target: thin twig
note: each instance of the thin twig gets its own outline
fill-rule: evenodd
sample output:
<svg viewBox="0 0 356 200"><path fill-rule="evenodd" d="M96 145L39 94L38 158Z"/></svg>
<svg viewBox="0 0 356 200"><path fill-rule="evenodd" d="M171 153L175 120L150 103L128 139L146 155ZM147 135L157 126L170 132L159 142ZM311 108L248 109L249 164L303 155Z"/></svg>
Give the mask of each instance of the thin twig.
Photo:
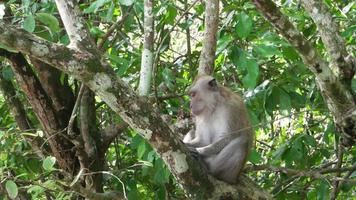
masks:
<svg viewBox="0 0 356 200"><path fill-rule="evenodd" d="M97 45L99 49L103 49L102 48L105 42L108 38L116 29L120 28L126 19L128 15L129 15L132 8L132 6L131 5L123 16L122 14L122 17L108 29L104 36L102 36L102 37L99 41Z"/></svg>
<svg viewBox="0 0 356 200"><path fill-rule="evenodd" d="M67 129L67 133L69 136L73 136L74 135L73 128L74 121L76 117L77 113L77 110L79 106L80 102L84 92L85 86L82 82L79 92L78 93L78 94L75 104L72 111L70 119L68 125Z"/></svg>
<svg viewBox="0 0 356 200"><path fill-rule="evenodd" d="M342 167L343 157L343 146L341 142L339 142L337 148L337 164L336 168L340 168L339 169ZM333 189L330 198L330 200L335 200L337 198L339 190L339 181L335 180L334 182L333 180ZM336 177L340 177L341 173L342 172L338 172L336 175Z"/></svg>
<svg viewBox="0 0 356 200"><path fill-rule="evenodd" d="M187 12L200 0L195 0L184 12L178 19L174 25L171 28L164 36L161 41L155 53L155 55L153 63L153 78L154 76L155 77L157 70L157 64L160 52L160 50L162 47L164 43L164 42L169 35L173 32L175 28L181 20L185 17ZM153 81L154 88L157 88L156 85L157 85L154 77ZM158 97L157 90L158 89L155 89L154 94L155 92L155 97Z"/></svg>

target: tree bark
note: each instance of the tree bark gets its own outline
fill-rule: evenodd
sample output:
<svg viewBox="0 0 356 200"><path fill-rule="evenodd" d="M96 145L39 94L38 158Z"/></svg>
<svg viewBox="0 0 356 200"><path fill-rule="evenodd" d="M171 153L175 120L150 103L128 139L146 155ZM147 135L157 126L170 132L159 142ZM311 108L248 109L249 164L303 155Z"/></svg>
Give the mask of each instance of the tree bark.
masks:
<svg viewBox="0 0 356 200"><path fill-rule="evenodd" d="M63 126L67 126L70 116L70 115L74 105L74 95L71 89L68 85L67 81L63 81L63 85L60 81L61 72L59 70L52 67L47 64L40 61L36 59L30 57L31 62L38 72L38 76L43 88L50 98L52 102L53 106L57 113L60 121Z"/></svg>
<svg viewBox="0 0 356 200"><path fill-rule="evenodd" d="M90 169L90 172L102 171L104 164L103 158L106 152L99 153L99 149L101 146L101 140L99 137L99 130L96 125L95 95L88 87L84 86L83 89L83 96L78 100L80 105L79 120L80 118L80 132L84 149L81 153L83 159L81 163L81 169ZM91 37L86 27L86 25L80 16L80 11L76 0L56 0L56 4L60 15L70 40L70 46L74 49L85 49L85 51L100 55L101 54L94 41ZM94 192L103 192L102 183L102 174L100 173L94 175L85 177L86 188Z"/></svg>
<svg viewBox="0 0 356 200"><path fill-rule="evenodd" d="M207 74L209 75L213 73L214 67L216 49L217 35L218 28L219 22L219 0L206 0L205 3L205 15L204 26L205 30L204 33L203 45L202 50L200 55L198 73L201 74Z"/></svg>
<svg viewBox="0 0 356 200"><path fill-rule="evenodd" d="M4 56L10 61L13 72L14 71L16 79L18 84L26 95L45 132L53 154L55 156L58 163L60 167L70 173L73 173L75 160L73 152L71 150L73 146L67 139L61 137L61 133L63 132L65 127L61 125L59 121L50 99L32 70L30 66L24 56L20 53L9 53Z"/></svg>
<svg viewBox="0 0 356 200"><path fill-rule="evenodd" d="M251 0L262 13L265 17L290 43L297 51L307 66L314 74L316 78L316 82L325 101L335 120L334 120L340 131L344 137L344 145L353 145L356 141L356 105L351 91L347 88L351 88L343 84L330 68L328 64L323 60L321 58L318 53L309 42L293 25L280 11L274 3L270 0Z"/></svg>
<svg viewBox="0 0 356 200"><path fill-rule="evenodd" d="M207 175L196 160L190 156L188 150L185 146L178 138L179 133L174 133L162 120L159 114L145 98L139 97L128 85L118 78L112 68L102 59L100 54L93 54L89 52L70 49L62 45L51 43L26 32L20 29L15 28L0 21L0 41L9 47L30 55L59 69L71 75L75 78L82 81L102 99L106 102L108 106L121 116L125 121L148 141L165 162L172 173L190 198L197 199L202 199L217 198L230 193L237 198L243 196L249 199L271 199L270 195L257 186L241 178L240 184L231 186L211 178L209 180Z"/></svg>
<svg viewBox="0 0 356 200"><path fill-rule="evenodd" d="M355 60L352 56L347 53L345 43L339 33L340 28L333 18L326 5L320 0L300 0L303 6L316 24L320 33L321 38L326 47L332 62L331 63L330 67L340 80L346 85L348 89L351 89L351 81L355 73L355 71L352 60ZM350 56L351 59L348 60L352 62L347 62L347 58Z"/></svg>
<svg viewBox="0 0 356 200"><path fill-rule="evenodd" d="M154 54L153 50L154 46L154 24L153 9L154 1L152 0L145 0L144 3L144 39L142 57L141 62L140 79L139 83L138 92L141 96L148 96L150 91L151 85L152 74L153 64Z"/></svg>

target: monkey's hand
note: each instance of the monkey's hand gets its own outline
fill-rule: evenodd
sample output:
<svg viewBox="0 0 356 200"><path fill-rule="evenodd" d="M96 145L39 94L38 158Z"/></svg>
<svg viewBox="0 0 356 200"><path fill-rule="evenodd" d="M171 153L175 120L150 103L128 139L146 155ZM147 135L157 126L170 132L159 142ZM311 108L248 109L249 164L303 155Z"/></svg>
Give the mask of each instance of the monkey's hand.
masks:
<svg viewBox="0 0 356 200"><path fill-rule="evenodd" d="M203 147L200 147L196 148L196 150L200 155L205 156L209 156L217 154L225 147L231 142L230 137L225 137L213 143Z"/></svg>
<svg viewBox="0 0 356 200"><path fill-rule="evenodd" d="M192 146L188 145L187 146L187 147L191 156L198 160L200 159L200 156L196 148Z"/></svg>

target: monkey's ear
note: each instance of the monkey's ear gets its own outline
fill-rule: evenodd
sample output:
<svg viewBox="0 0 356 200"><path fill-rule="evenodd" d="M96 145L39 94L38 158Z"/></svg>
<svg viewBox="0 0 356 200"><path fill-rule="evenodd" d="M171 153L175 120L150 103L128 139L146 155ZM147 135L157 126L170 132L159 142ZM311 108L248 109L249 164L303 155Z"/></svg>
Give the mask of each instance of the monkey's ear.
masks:
<svg viewBox="0 0 356 200"><path fill-rule="evenodd" d="M208 84L210 88L210 89L214 90L214 91L218 89L218 86L216 81L215 78L211 80L208 82Z"/></svg>

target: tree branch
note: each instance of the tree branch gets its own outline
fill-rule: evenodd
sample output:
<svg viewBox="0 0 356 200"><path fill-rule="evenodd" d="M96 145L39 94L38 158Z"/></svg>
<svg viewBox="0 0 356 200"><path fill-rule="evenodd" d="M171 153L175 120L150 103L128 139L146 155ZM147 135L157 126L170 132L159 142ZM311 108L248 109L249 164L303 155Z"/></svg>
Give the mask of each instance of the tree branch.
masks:
<svg viewBox="0 0 356 200"><path fill-rule="evenodd" d="M30 57L30 61L37 71L38 73L38 77L40 81L43 88L51 100L54 108L58 116L60 123L64 126L66 126L69 120L71 111L73 107L74 103L74 96L71 89L66 81L65 81L63 85L60 81L61 72L57 69L51 66L36 59Z"/></svg>
<svg viewBox="0 0 356 200"><path fill-rule="evenodd" d="M12 70L15 72L17 82L27 97L29 102L31 105L45 132L50 145L51 149L59 164L62 169L72 172L73 168L74 160L74 154L70 151L62 151L72 148L72 144L67 140L59 136L57 133L64 131L64 126L61 125L59 121L55 110L47 94L42 87L40 82L32 70L31 67L25 58L21 53L9 53L5 56L11 63Z"/></svg>
<svg viewBox="0 0 356 200"><path fill-rule="evenodd" d="M118 124L114 124L109 126L104 129L103 134L102 150L102 151L106 152L106 151L109 146L114 140L117 136L121 134L128 126L129 125L125 122L122 122Z"/></svg>
<svg viewBox="0 0 356 200"><path fill-rule="evenodd" d="M205 29L204 34L203 45L199 60L199 64L198 73L201 74L212 74L214 69L215 56L216 50L217 34L219 22L219 0L206 0L205 9L205 14L204 27Z"/></svg>
<svg viewBox="0 0 356 200"><path fill-rule="evenodd" d="M207 175L196 160L189 155L188 150L182 142L177 139L178 133L174 133L166 123L162 122L160 115L147 100L141 98L122 80L118 78L112 68L102 58L100 54L70 49L62 45L48 42L24 31L20 29L17 29L0 21L0 41L9 47L30 55L59 69L71 75L75 78L83 82L102 99L106 102L109 107L118 114L134 129L148 141L165 162L170 170L190 197L198 199L206 199L209 197L220 196L228 192L232 192L237 195L244 195L253 199L263 198L270 199L270 195L254 184L248 184L243 178L237 186L226 187L226 184L220 184L214 185Z"/></svg>
<svg viewBox="0 0 356 200"><path fill-rule="evenodd" d="M102 49L105 42L109 37L116 29L120 29L121 27L124 23L127 17L128 17L130 13L131 15L131 11L133 7L134 6L130 6L128 10L124 12L124 13L119 20L112 25L107 31L99 40L97 45L99 49Z"/></svg>
<svg viewBox="0 0 356 200"><path fill-rule="evenodd" d="M352 62L347 62L348 52L347 54L345 43L342 38L339 34L340 29L337 23L333 20L332 16L327 7L321 0L300 0L303 6L316 24L320 33L321 38L326 47L326 49L331 57L332 63L331 67L334 72L340 72L338 74L341 80L351 87L351 81L355 73L355 68L356 66L352 66Z"/></svg>
<svg viewBox="0 0 356 200"><path fill-rule="evenodd" d="M293 25L280 11L274 3L270 0L251 0L262 13L265 17L289 42L296 49L306 65L315 75L317 84L329 109L334 117L336 123L344 137L344 145L351 145L356 142L356 106L351 91L346 88L348 88L339 81L333 72L329 67L326 62L321 59L317 52L310 43Z"/></svg>
<svg viewBox="0 0 356 200"><path fill-rule="evenodd" d="M139 82L138 91L139 95L144 96L148 96L150 91L151 85L152 73L154 57L154 18L153 11L154 1L152 0L144 0L144 34L143 49L141 61L140 78Z"/></svg>

